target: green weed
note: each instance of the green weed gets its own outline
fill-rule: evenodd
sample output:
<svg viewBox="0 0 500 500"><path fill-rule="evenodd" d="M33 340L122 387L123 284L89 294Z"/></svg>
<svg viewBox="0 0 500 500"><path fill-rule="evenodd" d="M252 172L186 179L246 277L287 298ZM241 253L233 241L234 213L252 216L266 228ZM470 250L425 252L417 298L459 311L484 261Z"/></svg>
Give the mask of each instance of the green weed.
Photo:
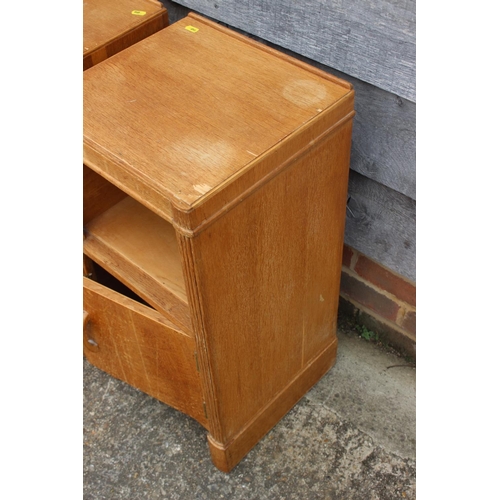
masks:
<svg viewBox="0 0 500 500"><path fill-rule="evenodd" d="M379 336L377 333L370 330L364 325L358 325L360 324L356 325L356 329L360 334L360 336L364 339L368 341L373 341L378 342L379 340Z"/></svg>

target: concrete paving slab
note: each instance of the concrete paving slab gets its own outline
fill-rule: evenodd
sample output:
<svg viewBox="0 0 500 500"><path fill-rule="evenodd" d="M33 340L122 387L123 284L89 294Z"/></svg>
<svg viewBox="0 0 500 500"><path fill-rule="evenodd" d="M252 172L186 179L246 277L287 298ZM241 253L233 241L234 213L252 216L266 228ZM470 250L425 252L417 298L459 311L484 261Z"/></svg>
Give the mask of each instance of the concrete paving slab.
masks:
<svg viewBox="0 0 500 500"><path fill-rule="evenodd" d="M339 347L337 363L328 373L247 456L230 474L221 473L212 465L206 441L206 432L196 421L111 377L84 361L84 500L145 499L323 499L414 499L416 495L415 430L415 369L411 363L364 340L345 321L339 328Z"/></svg>

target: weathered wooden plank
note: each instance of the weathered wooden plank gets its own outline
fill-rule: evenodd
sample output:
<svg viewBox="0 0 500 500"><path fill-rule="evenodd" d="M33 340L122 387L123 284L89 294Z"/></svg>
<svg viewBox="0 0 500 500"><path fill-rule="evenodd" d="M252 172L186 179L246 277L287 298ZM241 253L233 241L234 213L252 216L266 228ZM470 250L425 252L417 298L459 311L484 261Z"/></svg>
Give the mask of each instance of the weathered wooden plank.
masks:
<svg viewBox="0 0 500 500"><path fill-rule="evenodd" d="M356 110L357 114L353 129L353 138L351 156L351 169L361 174L415 200L416 196L416 106L413 102L406 100L361 81L354 81L350 79L356 89Z"/></svg>
<svg viewBox="0 0 500 500"><path fill-rule="evenodd" d="M178 0L180 4L189 8L286 48L414 102L416 98L416 0L353 0L346 2L339 0L303 0L299 2L288 0L257 0L253 2L243 2L236 0Z"/></svg>
<svg viewBox="0 0 500 500"><path fill-rule="evenodd" d="M385 266L414 281L416 280L415 264L416 242L416 202L409 198L363 176L351 170L349 184L349 201L346 220L345 243Z"/></svg>
<svg viewBox="0 0 500 500"><path fill-rule="evenodd" d="M412 102L345 74L255 36L251 37L274 48L352 83L356 91L355 106L357 114L354 121L351 160L351 169L411 198L416 200L416 105ZM171 22L175 22L187 15L190 10L171 1L163 1L168 9ZM247 35L243 30L237 30Z"/></svg>

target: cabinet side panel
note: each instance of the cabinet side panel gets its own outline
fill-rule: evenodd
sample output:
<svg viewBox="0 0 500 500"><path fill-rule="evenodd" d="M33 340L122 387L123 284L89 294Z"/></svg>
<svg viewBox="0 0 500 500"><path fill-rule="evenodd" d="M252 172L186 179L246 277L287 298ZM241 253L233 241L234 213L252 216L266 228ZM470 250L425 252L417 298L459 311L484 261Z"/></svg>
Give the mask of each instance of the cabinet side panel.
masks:
<svg viewBox="0 0 500 500"><path fill-rule="evenodd" d="M318 354L335 335L339 297L346 209L349 168L349 157L352 127L351 119L324 146L324 150L311 159L307 166L308 197L305 208L307 212L307 222L304 294L303 308L304 326L303 362L306 363Z"/></svg>
<svg viewBox="0 0 500 500"><path fill-rule="evenodd" d="M322 141L192 240L194 278L197 284L197 306L202 314L202 325L197 327L197 338L202 337L217 409L218 425L211 428L213 439L225 444L232 440L289 385L319 353L336 341L335 324L338 300L348 172L351 120Z"/></svg>

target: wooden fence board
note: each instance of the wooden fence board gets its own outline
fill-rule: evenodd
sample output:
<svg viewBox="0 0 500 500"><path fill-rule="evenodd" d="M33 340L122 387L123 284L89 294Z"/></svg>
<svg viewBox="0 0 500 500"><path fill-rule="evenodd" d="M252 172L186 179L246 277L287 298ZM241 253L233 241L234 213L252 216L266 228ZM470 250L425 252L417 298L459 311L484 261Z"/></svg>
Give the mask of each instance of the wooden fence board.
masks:
<svg viewBox="0 0 500 500"><path fill-rule="evenodd" d="M416 106L413 102L406 100L361 81L342 76L353 84L356 92L355 107L357 114L354 121L351 157L351 169L363 175L415 200L416 196ZM337 72L329 71L340 76Z"/></svg>
<svg viewBox="0 0 500 500"><path fill-rule="evenodd" d="M351 170L349 184L349 193L350 199L346 216L345 243L385 266L413 281L416 280L415 264L416 254L416 205L415 201Z"/></svg>

